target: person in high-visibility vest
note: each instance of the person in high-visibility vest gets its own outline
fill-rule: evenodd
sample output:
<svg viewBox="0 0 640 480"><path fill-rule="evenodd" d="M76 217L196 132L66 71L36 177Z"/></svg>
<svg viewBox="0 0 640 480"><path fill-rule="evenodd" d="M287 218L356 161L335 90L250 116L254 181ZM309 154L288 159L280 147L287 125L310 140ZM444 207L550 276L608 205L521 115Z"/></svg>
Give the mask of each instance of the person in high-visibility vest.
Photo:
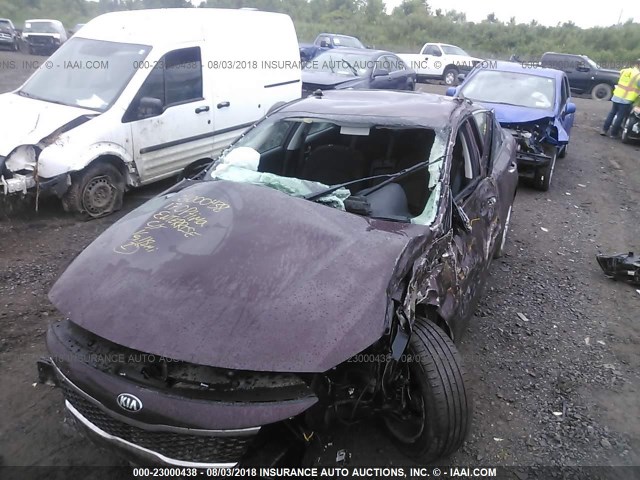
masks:
<svg viewBox="0 0 640 480"><path fill-rule="evenodd" d="M633 104L640 95L640 59L637 59L634 66L622 70L618 83L613 92L612 103L612 107L604 123L601 135L606 135L611 127L611 136L616 137L620 134L621 126L624 120L628 116L631 111Z"/></svg>

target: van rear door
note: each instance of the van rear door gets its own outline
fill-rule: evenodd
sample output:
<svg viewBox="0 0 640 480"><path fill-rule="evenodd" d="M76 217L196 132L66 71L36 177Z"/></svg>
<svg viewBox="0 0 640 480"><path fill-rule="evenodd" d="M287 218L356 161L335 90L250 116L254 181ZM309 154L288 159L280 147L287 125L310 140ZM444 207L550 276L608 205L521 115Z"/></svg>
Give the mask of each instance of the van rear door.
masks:
<svg viewBox="0 0 640 480"><path fill-rule="evenodd" d="M210 92L203 88L203 69L200 46L177 49L167 53L157 62L153 62L148 76L125 114L123 121L130 124L134 159L143 185L178 173L189 163L202 158L211 158L213 148L213 130Z"/></svg>

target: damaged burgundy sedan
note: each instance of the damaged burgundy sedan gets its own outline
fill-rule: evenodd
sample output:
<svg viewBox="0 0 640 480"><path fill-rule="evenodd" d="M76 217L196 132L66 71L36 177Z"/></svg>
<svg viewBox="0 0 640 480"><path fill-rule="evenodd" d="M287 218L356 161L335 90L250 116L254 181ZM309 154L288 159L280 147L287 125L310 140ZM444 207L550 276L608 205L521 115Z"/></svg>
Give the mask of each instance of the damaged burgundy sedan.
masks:
<svg viewBox="0 0 640 480"><path fill-rule="evenodd" d="M425 462L451 454L462 444L470 426L471 404L463 366L455 346L480 295L492 258L503 253L518 177L513 136L504 133L491 112L468 101L418 93L353 90L315 94L283 106L240 137L215 163L141 206L110 227L73 261L51 290L49 297L66 319L51 325L46 339L51 359L40 363L42 381L53 381L63 388L67 413L92 437L112 446L135 462L187 466L278 464L291 444L307 446L337 425L377 417L405 454Z"/></svg>

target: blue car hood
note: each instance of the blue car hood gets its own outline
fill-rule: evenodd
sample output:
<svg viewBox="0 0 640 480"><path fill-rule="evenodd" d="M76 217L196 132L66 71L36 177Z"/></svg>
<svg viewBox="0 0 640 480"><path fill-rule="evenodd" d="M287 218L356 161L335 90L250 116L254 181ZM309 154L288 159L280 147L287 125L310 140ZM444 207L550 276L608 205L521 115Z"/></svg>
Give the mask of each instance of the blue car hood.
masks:
<svg viewBox="0 0 640 480"><path fill-rule="evenodd" d="M501 125L510 125L517 124L532 123L547 119L558 129L558 137L557 141L560 143L566 143L569 139L568 133L553 110L549 109L539 109L510 105L482 102L483 105L494 110L496 118Z"/></svg>
<svg viewBox="0 0 640 480"><path fill-rule="evenodd" d="M357 77L347 77L343 75L335 74L326 72L310 71L302 71L302 83L327 86L335 86L347 83L358 83L364 79Z"/></svg>

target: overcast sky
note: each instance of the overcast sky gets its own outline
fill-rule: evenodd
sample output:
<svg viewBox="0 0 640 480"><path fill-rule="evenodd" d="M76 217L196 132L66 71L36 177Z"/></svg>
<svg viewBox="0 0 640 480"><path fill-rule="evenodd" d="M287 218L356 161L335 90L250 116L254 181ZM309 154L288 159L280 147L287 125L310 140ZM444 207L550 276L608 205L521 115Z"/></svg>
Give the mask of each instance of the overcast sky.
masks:
<svg viewBox="0 0 640 480"><path fill-rule="evenodd" d="M517 23L528 23L535 18L541 25L554 26L559 22L572 21L579 27L586 28L597 26L609 26L617 23L622 9L621 21L624 22L633 17L636 4L632 2L608 2L601 4L593 2L570 0L538 0L530 2L526 1L502 0L458 0L454 3L449 0L427 0L433 10L440 8L444 11L454 9L466 13L468 21L478 22L486 18L488 14L493 12L500 21L508 21L511 17L515 17ZM384 0L389 11L401 3L401 0Z"/></svg>

